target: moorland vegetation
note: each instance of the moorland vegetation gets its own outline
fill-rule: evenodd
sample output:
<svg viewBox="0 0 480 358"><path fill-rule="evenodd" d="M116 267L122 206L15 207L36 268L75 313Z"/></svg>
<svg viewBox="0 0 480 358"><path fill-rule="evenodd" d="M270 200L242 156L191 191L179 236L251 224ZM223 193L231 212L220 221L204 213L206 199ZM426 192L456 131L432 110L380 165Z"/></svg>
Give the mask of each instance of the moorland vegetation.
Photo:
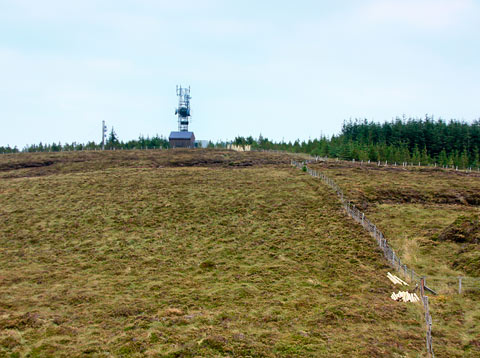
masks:
<svg viewBox="0 0 480 358"><path fill-rule="evenodd" d="M421 306L391 301L390 296L395 288L387 278L388 266L373 240L357 225L347 218L337 200L326 187L304 173L291 167L289 156L281 153L242 153L220 150L123 151L9 154L0 157L0 336L0 356L13 357L146 357L418 357L424 355L425 337Z"/></svg>

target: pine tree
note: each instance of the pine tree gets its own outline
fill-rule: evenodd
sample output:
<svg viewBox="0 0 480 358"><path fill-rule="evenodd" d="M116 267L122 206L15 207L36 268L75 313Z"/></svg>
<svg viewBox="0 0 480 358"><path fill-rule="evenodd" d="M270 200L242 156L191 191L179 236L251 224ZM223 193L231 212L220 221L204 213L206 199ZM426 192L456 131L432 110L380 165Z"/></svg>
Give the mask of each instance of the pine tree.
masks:
<svg viewBox="0 0 480 358"><path fill-rule="evenodd" d="M418 144L417 146L416 144L413 150L412 156L412 160L414 164L418 164L421 160L421 156L420 152L418 148Z"/></svg>
<svg viewBox="0 0 480 358"><path fill-rule="evenodd" d="M117 148L119 143L118 138L113 126L112 127L107 142L107 147L111 149L116 148Z"/></svg>
<svg viewBox="0 0 480 358"><path fill-rule="evenodd" d="M426 144L423 149L420 158L420 162L421 160L422 165L426 165L429 164L430 160L427 150Z"/></svg>
<svg viewBox="0 0 480 358"><path fill-rule="evenodd" d="M473 164L472 162L472 167L479 168L480 166L480 158L478 146L477 148L476 146L473 152L474 154Z"/></svg>
<svg viewBox="0 0 480 358"><path fill-rule="evenodd" d="M368 159L371 161L377 161L378 159L378 152L375 147L376 146L370 145L369 148L368 155Z"/></svg>
<svg viewBox="0 0 480 358"><path fill-rule="evenodd" d="M438 161L441 166L449 165L448 164L448 159L447 154L445 148L443 148L438 157Z"/></svg>
<svg viewBox="0 0 480 358"><path fill-rule="evenodd" d="M465 169L469 167L469 162L468 153L465 147L461 155L460 156L459 162L461 168Z"/></svg>

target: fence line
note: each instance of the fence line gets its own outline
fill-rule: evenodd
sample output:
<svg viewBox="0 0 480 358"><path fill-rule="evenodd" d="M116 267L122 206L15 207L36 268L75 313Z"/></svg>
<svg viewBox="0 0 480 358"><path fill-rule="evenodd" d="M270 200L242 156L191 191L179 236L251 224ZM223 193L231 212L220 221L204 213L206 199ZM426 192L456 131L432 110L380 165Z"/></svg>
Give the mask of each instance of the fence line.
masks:
<svg viewBox="0 0 480 358"><path fill-rule="evenodd" d="M320 179L332 189L333 189L339 198L343 207L349 216L366 229L377 242L378 245L383 252L385 257L392 267L404 275L405 278L413 283L419 281L421 299L424 305L426 329L426 343L427 353L430 357L434 358L432 342L432 319L429 311L428 296L425 295L425 291L429 291L435 294L437 293L426 285L425 277L421 276L412 269L408 268L406 264L402 262L400 257L396 254L393 248L391 247L381 231L353 204L345 197L343 192L337 184L330 178L323 173L310 169L306 165L312 161L297 162L291 159L291 165L295 166L300 169L304 170L314 177Z"/></svg>
<svg viewBox="0 0 480 358"><path fill-rule="evenodd" d="M370 160L366 161L362 160L360 161L353 159L350 161L353 163L357 163L361 165L371 165L380 167L381 166L387 167L389 166L394 167L401 166L406 168L411 167L428 167L448 170L449 169L462 172L468 173L472 173L476 172L480 173L480 167L475 168L471 166L461 167L453 165L443 165L435 162L431 163L424 164L421 162L401 162L376 161L372 161ZM350 162L349 160L341 160L337 157L335 161Z"/></svg>

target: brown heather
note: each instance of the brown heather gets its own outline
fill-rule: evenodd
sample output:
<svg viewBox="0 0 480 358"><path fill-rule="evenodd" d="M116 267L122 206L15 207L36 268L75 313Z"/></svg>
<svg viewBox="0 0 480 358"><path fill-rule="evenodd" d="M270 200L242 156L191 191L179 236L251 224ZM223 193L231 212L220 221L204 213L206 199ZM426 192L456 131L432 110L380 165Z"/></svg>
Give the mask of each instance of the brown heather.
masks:
<svg viewBox="0 0 480 358"><path fill-rule="evenodd" d="M425 356L425 332L420 305L399 303L388 299L394 288L385 276L389 269L373 239L347 217L330 191L317 180L289 165L290 157L281 154L241 153L215 150L147 151L0 155L0 356L11 357L419 357ZM443 337L434 337L437 351L444 353L438 344L453 345L456 356L463 352L462 339L448 330L459 326L445 326ZM458 307L450 313L456 318L464 308L453 299L445 298L444 305ZM387 225L388 218L379 218L386 230L395 230L395 223ZM441 313L432 312L434 321Z"/></svg>

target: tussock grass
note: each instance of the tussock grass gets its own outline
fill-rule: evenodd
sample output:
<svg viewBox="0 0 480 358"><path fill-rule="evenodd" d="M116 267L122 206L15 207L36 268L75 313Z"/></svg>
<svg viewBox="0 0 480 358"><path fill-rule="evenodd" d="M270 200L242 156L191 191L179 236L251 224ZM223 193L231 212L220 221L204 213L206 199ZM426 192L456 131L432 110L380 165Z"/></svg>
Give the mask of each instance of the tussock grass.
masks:
<svg viewBox="0 0 480 358"><path fill-rule="evenodd" d="M229 165L230 159L219 164L196 166L137 167L123 162L112 152L103 155L116 165L84 161L78 168L77 153L61 154L63 162L46 174L43 167L3 169L0 187L0 356L59 357L109 356L138 357L416 357L424 355L424 328L419 305L395 303L388 298L394 288L385 276L388 268L372 239L347 218L328 189L309 176L284 164L289 158L276 156L268 160L256 153L242 153L236 158L239 163L253 163L247 167ZM185 153L165 151L151 154L150 162L182 161L175 155L187 155L191 158L224 155L217 151Z"/></svg>
<svg viewBox="0 0 480 358"><path fill-rule="evenodd" d="M7 178L41 176L57 174L78 173L118 168L152 168L175 167L246 167L254 165L258 166L289 163L289 157L279 153L259 152L249 152L247 156L233 150L187 149L178 149L165 150L129 150L107 151L95 151L36 153L23 153L0 155L0 178Z"/></svg>
<svg viewBox="0 0 480 358"><path fill-rule="evenodd" d="M380 167L339 162L327 162L313 165L334 179L348 195L369 217L383 232L397 252L401 255L403 261L418 272L427 276L427 284L439 291L442 295L430 297L433 325L434 347L437 357L476 357L480 355L480 291L467 291L474 284L463 285L467 292L457 296L458 282L454 277L463 276L476 276L480 274L475 268L479 266L480 254L480 245L471 243L460 243L438 239L440 234L461 216L478 217L480 213L480 175L429 168Z"/></svg>

